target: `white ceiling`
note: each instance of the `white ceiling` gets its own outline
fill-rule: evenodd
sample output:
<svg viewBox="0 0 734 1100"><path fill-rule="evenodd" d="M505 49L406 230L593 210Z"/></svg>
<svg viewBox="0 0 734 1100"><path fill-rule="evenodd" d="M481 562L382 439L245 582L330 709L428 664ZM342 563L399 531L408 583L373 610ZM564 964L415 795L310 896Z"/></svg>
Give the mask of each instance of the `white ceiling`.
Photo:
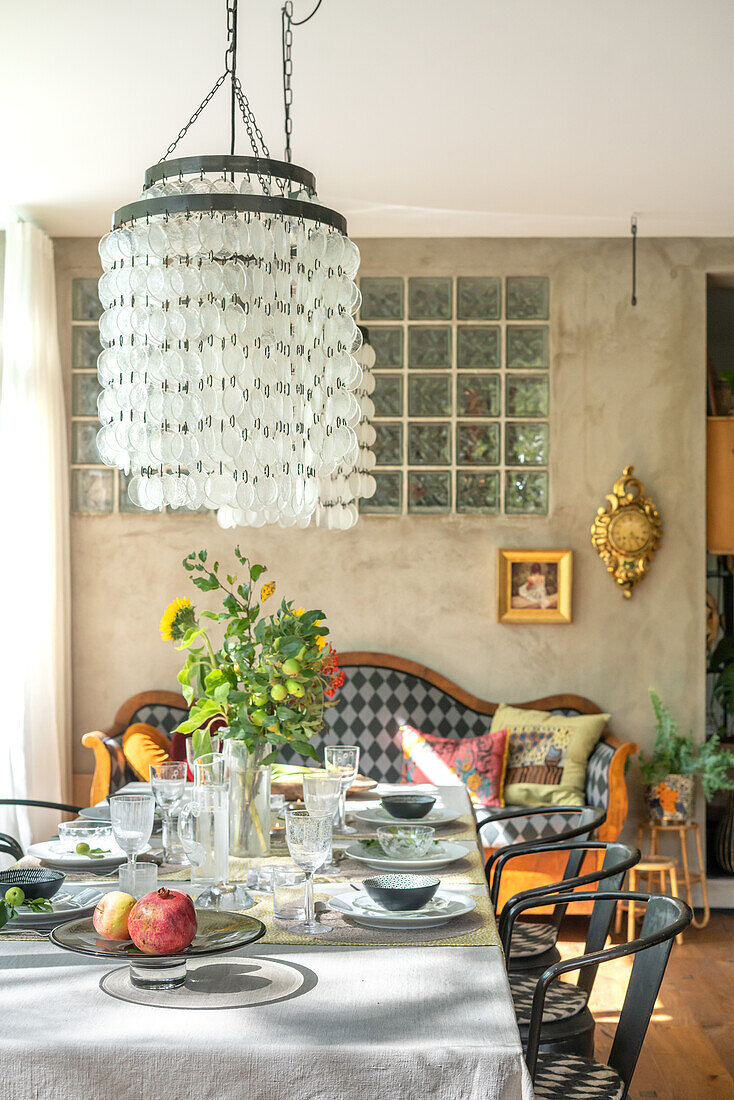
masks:
<svg viewBox="0 0 734 1100"><path fill-rule="evenodd" d="M631 212L637 211L641 235L734 235L734 3L730 0L325 0L312 22L294 30L294 160L315 171L322 200L346 213L352 236L519 235L627 235ZM108 227L111 211L137 196L145 167L157 160L224 67L224 0L0 0L0 208L17 207L54 235L99 235ZM282 100L280 66L280 0L241 0L239 72L274 156L282 155ZM184 153L228 151L228 96L223 88L179 148ZM314 0L295 0L295 18L308 14ZM237 151L248 152L244 131Z"/></svg>

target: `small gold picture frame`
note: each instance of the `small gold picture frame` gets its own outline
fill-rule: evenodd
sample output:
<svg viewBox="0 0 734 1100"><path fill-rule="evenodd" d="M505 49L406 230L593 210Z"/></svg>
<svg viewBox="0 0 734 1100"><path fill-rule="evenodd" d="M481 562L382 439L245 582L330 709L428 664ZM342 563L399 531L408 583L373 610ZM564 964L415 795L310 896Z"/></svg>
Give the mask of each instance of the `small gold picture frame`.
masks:
<svg viewBox="0 0 734 1100"><path fill-rule="evenodd" d="M567 624L571 622L572 592L572 551L568 549L558 550L533 549L527 550L499 549L497 576L498 621L504 623Z"/></svg>

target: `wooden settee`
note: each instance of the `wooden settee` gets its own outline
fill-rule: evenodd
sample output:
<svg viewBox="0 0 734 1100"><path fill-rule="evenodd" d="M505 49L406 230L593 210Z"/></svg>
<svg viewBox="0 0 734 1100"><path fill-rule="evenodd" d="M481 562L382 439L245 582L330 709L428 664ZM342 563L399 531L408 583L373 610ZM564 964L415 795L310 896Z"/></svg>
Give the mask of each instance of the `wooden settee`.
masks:
<svg viewBox="0 0 734 1100"><path fill-rule="evenodd" d="M339 655L346 676L335 706L327 712L327 726L315 747L331 743L358 743L361 748L360 771L387 782L401 781L402 753L398 731L404 722L441 736L462 738L486 732L498 704L474 696L438 673L411 660L382 653L350 652ZM92 805L134 778L122 752L122 734L132 722L147 722L170 734L188 710L181 694L165 691L149 691L136 695L121 705L110 729L85 734L81 741L95 753L95 769L91 792ZM597 837L608 842L617 839L625 822L628 807L625 773L627 758L638 749L634 743L621 740L608 728L588 759L586 804L606 809L607 818ZM561 854L525 857L512 862L503 876L503 895L559 878L565 861ZM512 705L570 715L603 713L600 707L580 695L559 694ZM489 826L482 832L486 848L543 836L529 819L520 818L508 825ZM313 763L287 750L281 750L281 760L291 763ZM559 827L550 817L543 827L548 833Z"/></svg>

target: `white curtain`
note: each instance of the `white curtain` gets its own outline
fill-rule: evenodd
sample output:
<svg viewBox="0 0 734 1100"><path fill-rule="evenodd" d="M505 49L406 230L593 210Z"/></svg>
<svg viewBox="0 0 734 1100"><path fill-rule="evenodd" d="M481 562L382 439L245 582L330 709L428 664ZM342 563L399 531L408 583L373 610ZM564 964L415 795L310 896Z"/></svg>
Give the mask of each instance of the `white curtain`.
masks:
<svg viewBox="0 0 734 1100"><path fill-rule="evenodd" d="M0 739L0 796L68 801L70 792L70 603L67 433L58 339L53 249L52 241L34 225L20 222L6 226L2 322L0 394ZM26 847L37 831L36 840L51 832L48 812L31 812L0 806L0 832L10 832Z"/></svg>

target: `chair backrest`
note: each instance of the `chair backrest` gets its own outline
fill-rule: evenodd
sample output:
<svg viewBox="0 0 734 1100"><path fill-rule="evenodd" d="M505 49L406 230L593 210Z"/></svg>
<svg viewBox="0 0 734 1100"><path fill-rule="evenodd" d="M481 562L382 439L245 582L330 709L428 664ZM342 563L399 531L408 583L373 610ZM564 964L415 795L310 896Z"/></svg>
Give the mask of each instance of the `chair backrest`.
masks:
<svg viewBox="0 0 734 1100"><path fill-rule="evenodd" d="M526 1050L526 1060L531 1076L535 1076L546 992L551 983L564 974L583 969L596 968L606 962L634 955L634 961L608 1062L624 1082L626 1096L630 1085L665 971L674 938L690 924L693 914L687 904L676 898L638 893L606 891L562 895L568 903L574 900L593 901L595 906L632 899L646 908L640 935L636 940L554 963L539 977L534 996Z"/></svg>
<svg viewBox="0 0 734 1100"><path fill-rule="evenodd" d="M18 841L13 837L8 834L0 833L0 853L10 855L14 860L18 860L22 858L24 853Z"/></svg>

